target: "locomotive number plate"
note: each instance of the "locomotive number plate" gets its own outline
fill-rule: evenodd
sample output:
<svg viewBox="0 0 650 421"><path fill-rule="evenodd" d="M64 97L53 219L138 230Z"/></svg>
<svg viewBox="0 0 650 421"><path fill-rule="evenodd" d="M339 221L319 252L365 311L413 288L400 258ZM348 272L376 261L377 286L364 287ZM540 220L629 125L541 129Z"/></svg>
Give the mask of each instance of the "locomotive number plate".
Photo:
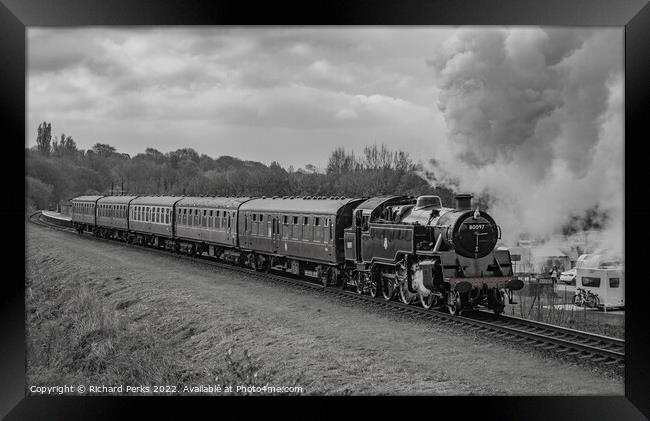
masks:
<svg viewBox="0 0 650 421"><path fill-rule="evenodd" d="M471 230L482 230L485 228L486 224L468 224L468 229Z"/></svg>

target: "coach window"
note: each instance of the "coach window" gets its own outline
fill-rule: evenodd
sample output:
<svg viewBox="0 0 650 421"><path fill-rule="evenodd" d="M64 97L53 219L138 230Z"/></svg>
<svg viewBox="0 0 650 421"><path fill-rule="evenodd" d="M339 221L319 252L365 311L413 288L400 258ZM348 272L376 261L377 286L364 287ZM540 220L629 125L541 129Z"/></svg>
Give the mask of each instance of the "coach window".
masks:
<svg viewBox="0 0 650 421"><path fill-rule="evenodd" d="M329 228L329 239L331 242L333 238L332 233L332 225L329 220L329 217L326 221L326 226L330 227Z"/></svg>
<svg viewBox="0 0 650 421"><path fill-rule="evenodd" d="M302 229L300 225L298 225L298 216L292 216L292 220L293 224L291 226L291 238L294 239L298 239L299 237L299 233L301 233L301 229Z"/></svg>
<svg viewBox="0 0 650 421"><path fill-rule="evenodd" d="M318 217L314 217L314 229L313 227L314 233L314 241L322 242L323 240L323 229L320 222L322 218Z"/></svg>

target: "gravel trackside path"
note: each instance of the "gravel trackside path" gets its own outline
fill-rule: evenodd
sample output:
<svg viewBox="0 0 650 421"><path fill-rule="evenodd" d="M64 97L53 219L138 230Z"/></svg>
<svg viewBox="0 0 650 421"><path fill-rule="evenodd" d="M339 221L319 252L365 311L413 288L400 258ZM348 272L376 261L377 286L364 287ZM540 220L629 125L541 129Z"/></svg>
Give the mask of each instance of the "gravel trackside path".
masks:
<svg viewBox="0 0 650 421"><path fill-rule="evenodd" d="M261 279L124 246L118 243L102 242L29 224L27 228L26 269L28 296L38 295L38 288L77 288L82 284L119 318L128 321L128 325L159 339L166 344L166 352L185 371L204 381L200 374L222 366L228 348L239 354L245 350L267 370L275 370L274 380L281 385L299 377L298 385L308 394L552 395L624 394L623 379L602 375L572 364L451 327L434 326L431 322L356 305L313 291L303 291ZM65 366L51 367L50 378L66 379ZM28 318L27 335L43 335L43 328L31 327ZM39 377L28 361L28 382Z"/></svg>

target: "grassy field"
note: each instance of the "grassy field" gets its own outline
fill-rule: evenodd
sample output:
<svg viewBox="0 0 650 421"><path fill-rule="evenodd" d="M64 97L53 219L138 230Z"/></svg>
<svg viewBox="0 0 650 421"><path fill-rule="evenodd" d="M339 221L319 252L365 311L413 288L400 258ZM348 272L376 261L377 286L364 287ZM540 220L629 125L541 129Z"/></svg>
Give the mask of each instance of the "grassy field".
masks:
<svg viewBox="0 0 650 421"><path fill-rule="evenodd" d="M262 386L273 383L275 372L267 370L244 349L228 349L221 360L197 369L187 368L177 353L180 338L165 338L156 331L156 326L145 322L136 322L118 313L121 308L128 306L130 302L123 302L114 308L108 308L87 286L81 276L73 275L69 277L51 276L28 271L26 290L27 364L27 384L34 385L90 384L103 385L176 385L176 390L182 394L193 394L192 390L183 392L183 385L190 384L220 385L223 389L228 385ZM244 390L237 395L247 394ZM301 379L295 379L294 386Z"/></svg>

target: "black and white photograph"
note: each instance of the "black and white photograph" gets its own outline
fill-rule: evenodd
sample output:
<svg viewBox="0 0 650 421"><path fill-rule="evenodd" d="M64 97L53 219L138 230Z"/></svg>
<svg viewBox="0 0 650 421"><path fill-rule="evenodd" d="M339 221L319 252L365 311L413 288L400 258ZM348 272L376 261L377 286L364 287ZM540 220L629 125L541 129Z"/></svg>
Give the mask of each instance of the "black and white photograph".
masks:
<svg viewBox="0 0 650 421"><path fill-rule="evenodd" d="M237 26L47 26L26 28L25 191L25 384L27 396L248 396L275 395L573 396L625 396L625 31L623 27L515 26Z"/></svg>

